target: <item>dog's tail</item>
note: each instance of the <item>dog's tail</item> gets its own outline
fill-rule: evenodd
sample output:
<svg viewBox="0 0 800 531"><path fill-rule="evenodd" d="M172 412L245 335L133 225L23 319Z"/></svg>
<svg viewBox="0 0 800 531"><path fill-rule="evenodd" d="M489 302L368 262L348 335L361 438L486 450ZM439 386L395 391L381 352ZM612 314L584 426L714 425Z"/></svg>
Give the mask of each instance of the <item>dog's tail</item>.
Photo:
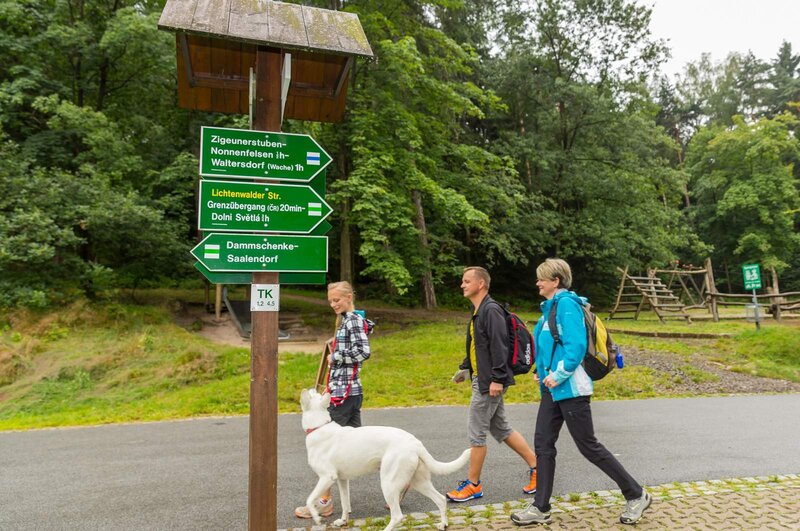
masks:
<svg viewBox="0 0 800 531"><path fill-rule="evenodd" d="M449 462L443 462L437 461L424 447L420 452L420 458L430 471L432 473L436 475L443 475L455 472L462 468L469 461L470 453L469 449L465 450L456 460Z"/></svg>

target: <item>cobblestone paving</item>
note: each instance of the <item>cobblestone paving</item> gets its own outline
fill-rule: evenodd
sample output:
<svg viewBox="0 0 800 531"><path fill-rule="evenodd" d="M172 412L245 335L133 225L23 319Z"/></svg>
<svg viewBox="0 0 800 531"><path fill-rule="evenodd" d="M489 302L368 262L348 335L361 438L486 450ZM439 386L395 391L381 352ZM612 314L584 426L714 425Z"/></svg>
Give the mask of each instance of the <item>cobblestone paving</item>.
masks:
<svg viewBox="0 0 800 531"><path fill-rule="evenodd" d="M777 475L667 484L647 487L655 500L635 529L642 530L668 529L705 530L800 530L800 474ZM552 522L545 527L531 525L530 529L565 530L630 529L635 526L620 525L619 518L625 500L617 490L570 494L552 499ZM481 531L519 529L509 521L509 514L524 507L525 503L519 500L501 504L454 507L449 510L450 531ZM432 513L414 513L406 515L402 529L435 529L434 524L437 520ZM389 519L350 520L349 531L382 529ZM327 529L323 525L312 527L312 531Z"/></svg>

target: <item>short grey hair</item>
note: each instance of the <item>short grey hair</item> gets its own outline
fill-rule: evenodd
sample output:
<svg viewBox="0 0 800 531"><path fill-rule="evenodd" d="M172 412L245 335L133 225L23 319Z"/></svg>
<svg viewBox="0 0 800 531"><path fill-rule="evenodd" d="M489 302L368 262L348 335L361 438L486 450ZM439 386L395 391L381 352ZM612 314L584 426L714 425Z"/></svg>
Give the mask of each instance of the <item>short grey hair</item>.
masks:
<svg viewBox="0 0 800 531"><path fill-rule="evenodd" d="M537 279L548 280L560 279L559 287L569 289L572 284L572 273L569 264L564 260L556 258L548 258L536 268Z"/></svg>

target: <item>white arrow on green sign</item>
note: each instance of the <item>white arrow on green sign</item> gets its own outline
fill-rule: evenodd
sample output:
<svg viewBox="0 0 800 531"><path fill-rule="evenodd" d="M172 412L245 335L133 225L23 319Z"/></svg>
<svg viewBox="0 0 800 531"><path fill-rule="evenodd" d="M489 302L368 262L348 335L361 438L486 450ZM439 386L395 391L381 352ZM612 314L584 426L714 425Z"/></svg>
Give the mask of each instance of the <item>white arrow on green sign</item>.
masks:
<svg viewBox="0 0 800 531"><path fill-rule="evenodd" d="M221 178L255 178L307 182L327 167L333 158L312 138L308 135L212 127L203 126L201 132L200 175Z"/></svg>
<svg viewBox="0 0 800 531"><path fill-rule="evenodd" d="M246 182L203 180L200 183L198 226L199 230L214 231L310 233L332 212L331 208L316 191L307 185L277 184L266 184Z"/></svg>
<svg viewBox="0 0 800 531"><path fill-rule="evenodd" d="M215 272L235 271L308 272L326 272L328 265L328 238L323 236L271 235L227 234L211 233L196 246L190 253L210 271Z"/></svg>

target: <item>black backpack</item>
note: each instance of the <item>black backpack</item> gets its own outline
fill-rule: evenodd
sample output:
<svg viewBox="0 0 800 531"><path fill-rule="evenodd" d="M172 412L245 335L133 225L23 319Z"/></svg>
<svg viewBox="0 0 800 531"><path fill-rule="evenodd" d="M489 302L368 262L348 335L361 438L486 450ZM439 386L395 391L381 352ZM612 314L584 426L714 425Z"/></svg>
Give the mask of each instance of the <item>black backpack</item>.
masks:
<svg viewBox="0 0 800 531"><path fill-rule="evenodd" d="M508 336L509 340L508 351L508 366L514 375L520 375L529 373L534 363L535 357L534 344L532 335L527 328L522 319L501 305L504 312L508 329Z"/></svg>

